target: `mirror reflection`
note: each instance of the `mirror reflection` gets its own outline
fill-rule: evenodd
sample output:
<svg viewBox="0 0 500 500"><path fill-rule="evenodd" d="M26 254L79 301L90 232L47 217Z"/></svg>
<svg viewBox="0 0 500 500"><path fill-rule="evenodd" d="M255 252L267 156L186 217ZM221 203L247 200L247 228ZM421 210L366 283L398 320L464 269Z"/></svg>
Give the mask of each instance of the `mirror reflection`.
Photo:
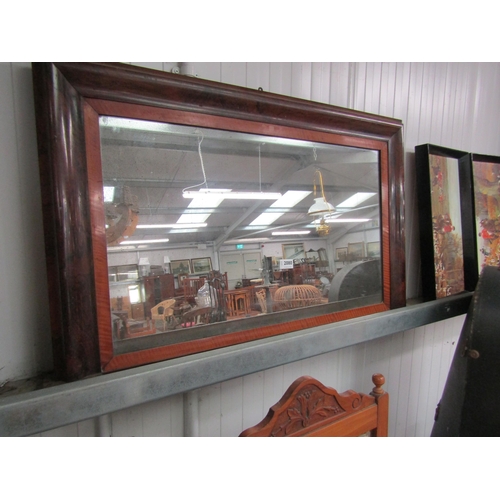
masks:
<svg viewBox="0 0 500 500"><path fill-rule="evenodd" d="M352 299L365 299L367 304L381 302L382 296L380 229L379 159L377 151L309 141L104 116L100 118L101 152L104 192L111 313L114 339L118 340L197 327L204 324L235 320Z"/></svg>

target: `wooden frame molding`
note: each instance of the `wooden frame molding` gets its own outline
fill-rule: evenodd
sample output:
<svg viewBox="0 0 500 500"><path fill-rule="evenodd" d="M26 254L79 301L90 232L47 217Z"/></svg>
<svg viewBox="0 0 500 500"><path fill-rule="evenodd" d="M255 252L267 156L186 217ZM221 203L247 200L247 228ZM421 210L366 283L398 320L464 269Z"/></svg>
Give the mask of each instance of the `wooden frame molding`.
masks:
<svg viewBox="0 0 500 500"><path fill-rule="evenodd" d="M404 217L402 123L397 120L288 97L116 63L33 63L35 103L49 287L55 370L59 377L68 381L82 378L102 372L113 371L268 337L405 306ZM381 240L383 301L372 305L328 304L310 308L307 313L287 312L287 316L268 318L251 318L242 322L220 323L165 337L160 334L133 340L125 346L112 342L111 331L98 117L108 115L161 121L320 141L341 145L369 148L379 151L381 188Z"/></svg>

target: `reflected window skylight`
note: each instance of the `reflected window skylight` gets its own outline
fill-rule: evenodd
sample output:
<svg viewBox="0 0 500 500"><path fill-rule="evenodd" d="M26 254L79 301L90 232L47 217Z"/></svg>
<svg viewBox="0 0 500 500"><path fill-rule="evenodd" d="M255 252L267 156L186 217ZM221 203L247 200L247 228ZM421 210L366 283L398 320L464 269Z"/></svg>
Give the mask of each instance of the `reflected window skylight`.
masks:
<svg viewBox="0 0 500 500"><path fill-rule="evenodd" d="M103 187L104 201L105 203L109 203L113 202L114 198L115 186L105 186Z"/></svg>
<svg viewBox="0 0 500 500"><path fill-rule="evenodd" d="M271 205L271 207L282 208L290 208L296 205L310 194L313 192L311 191L301 191L289 190L279 199Z"/></svg>
<svg viewBox="0 0 500 500"><path fill-rule="evenodd" d="M289 190L279 199L269 206L273 208L292 208L309 195L312 191L303 191ZM248 225L253 226L263 225L267 226L271 224L279 218L284 215L285 212L280 212L276 213L262 213Z"/></svg>
<svg viewBox="0 0 500 500"><path fill-rule="evenodd" d="M250 223L251 226L258 225L268 226L284 214L285 213L263 213L260 215Z"/></svg>
<svg viewBox="0 0 500 500"><path fill-rule="evenodd" d="M200 189L199 192L202 193L192 198L192 200L188 206L188 208L215 208L219 206L224 200L223 192L228 192L231 190L218 190L217 194L212 193L208 194L208 190L204 189ZM207 193L204 195L203 193Z"/></svg>
<svg viewBox="0 0 500 500"><path fill-rule="evenodd" d="M338 208L352 208L357 206L365 201L371 197L376 195L376 193L364 192L358 192L347 199L347 200L335 206Z"/></svg>
<svg viewBox="0 0 500 500"><path fill-rule="evenodd" d="M203 223L207 220L210 215L210 213L203 213L199 214L182 214L179 219L178 218L177 224L198 224Z"/></svg>
<svg viewBox="0 0 500 500"><path fill-rule="evenodd" d="M189 209L194 208L217 208L224 200L224 196L217 196L212 194L205 196L198 196L192 199L187 208ZM176 224L199 224L203 223L207 220L210 215L210 211L207 209L207 213L195 214L190 214L186 213L181 215Z"/></svg>

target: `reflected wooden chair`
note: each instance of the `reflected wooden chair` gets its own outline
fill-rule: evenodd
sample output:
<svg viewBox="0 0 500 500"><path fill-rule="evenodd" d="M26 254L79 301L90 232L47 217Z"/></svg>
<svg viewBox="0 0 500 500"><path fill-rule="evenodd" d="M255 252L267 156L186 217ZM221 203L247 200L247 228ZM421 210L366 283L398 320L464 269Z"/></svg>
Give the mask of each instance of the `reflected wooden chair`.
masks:
<svg viewBox="0 0 500 500"><path fill-rule="evenodd" d="M222 273L218 270L214 270L209 273L208 278L210 280L219 279L224 285L223 287L226 291L228 288L228 281L227 272Z"/></svg>
<svg viewBox="0 0 500 500"><path fill-rule="evenodd" d="M191 304L195 304L195 299L197 295L199 289L203 286L205 282L205 278L201 277L202 278L185 278L183 281L184 299Z"/></svg>
<svg viewBox="0 0 500 500"><path fill-rule="evenodd" d="M353 437L367 435L374 437L386 437L388 433L388 410L389 396L382 388L386 378L380 374L373 374L372 379L375 386L369 395L349 390L339 394L335 389L326 387L315 379L309 376L300 377L290 386L278 403L271 407L266 417L258 424L242 432L239 437L297 437L301 436L334 437Z"/></svg>
<svg viewBox="0 0 500 500"><path fill-rule="evenodd" d="M168 299L159 303L151 309L151 318L154 325L158 321L162 321L164 332L168 326L174 324L174 307L177 299Z"/></svg>
<svg viewBox="0 0 500 500"><path fill-rule="evenodd" d="M183 314L181 320L181 325L183 328L206 324L210 323L212 320L212 316L216 309L211 307L196 307Z"/></svg>
<svg viewBox="0 0 500 500"><path fill-rule="evenodd" d="M260 290L256 291L255 294L256 297L262 313L267 313L267 301L265 288Z"/></svg>

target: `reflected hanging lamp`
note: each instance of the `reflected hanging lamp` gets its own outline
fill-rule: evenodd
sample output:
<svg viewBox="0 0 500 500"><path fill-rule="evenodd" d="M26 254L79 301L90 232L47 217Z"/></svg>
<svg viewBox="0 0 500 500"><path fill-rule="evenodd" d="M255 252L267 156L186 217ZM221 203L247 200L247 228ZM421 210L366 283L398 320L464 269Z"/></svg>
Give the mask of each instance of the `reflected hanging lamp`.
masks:
<svg viewBox="0 0 500 500"><path fill-rule="evenodd" d="M199 199L218 204L213 206L217 206L225 199L269 200L279 200L282 196L281 192L262 192L261 169L261 144L258 148L259 154L259 183L260 189L258 192L236 191L221 188L209 189L201 149L201 144L203 140L203 136L199 139L198 146L198 150L204 181L194 186L187 187L182 190L182 195L184 198ZM197 191L193 191L192 189L203 185L206 187Z"/></svg>
<svg viewBox="0 0 500 500"><path fill-rule="evenodd" d="M322 175L320 171L316 169L313 188L314 196L315 196L313 205L309 208L308 215L319 218L318 222L316 226L316 230L319 236L325 236L329 234L329 227L325 220L325 215L332 214L335 210L334 206L327 201L324 193L324 189ZM319 180L319 184L321 191L321 197L316 197L317 191L316 174Z"/></svg>

